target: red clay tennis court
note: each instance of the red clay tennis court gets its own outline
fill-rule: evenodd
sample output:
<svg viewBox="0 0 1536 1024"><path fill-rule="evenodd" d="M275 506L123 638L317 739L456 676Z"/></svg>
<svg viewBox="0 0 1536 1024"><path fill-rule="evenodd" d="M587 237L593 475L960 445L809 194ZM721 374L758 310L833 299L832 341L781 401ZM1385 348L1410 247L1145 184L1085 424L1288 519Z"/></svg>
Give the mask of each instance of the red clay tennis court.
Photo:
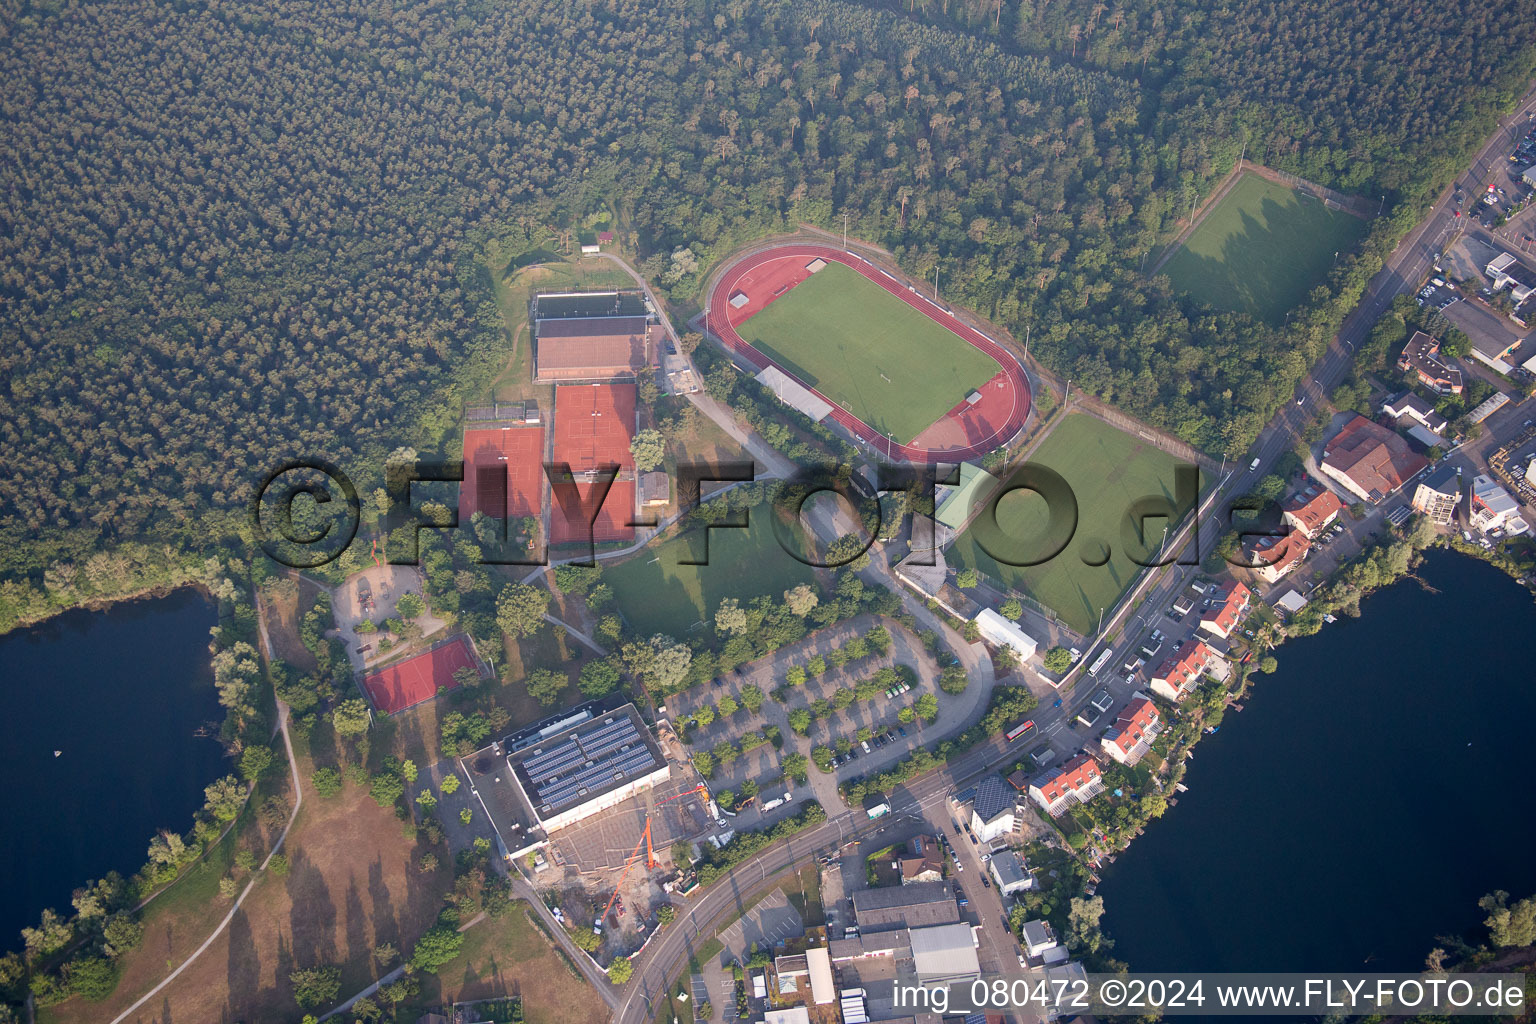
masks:
<svg viewBox="0 0 1536 1024"><path fill-rule="evenodd" d="M634 518L635 498L635 485L632 480L614 480L591 528L593 542L622 541L633 540L634 528L630 525ZM567 515L556 497L551 502L550 528L552 544L586 542L589 511L573 510ZM600 485L595 483L576 483L576 487L584 509L592 492Z"/></svg>
<svg viewBox="0 0 1536 1024"><path fill-rule="evenodd" d="M469 667L479 672L468 638L461 634L443 644L365 677L362 684L376 709L385 714L393 714L433 698L440 689L454 689L459 685L452 675L461 668Z"/></svg>
<svg viewBox="0 0 1536 1024"><path fill-rule="evenodd" d="M509 427L465 431L463 446L465 477L461 492L460 519L465 523L477 510L495 519L539 516L542 496L544 431L538 427ZM503 465L506 470L506 488L500 486L499 469Z"/></svg>
<svg viewBox="0 0 1536 1024"><path fill-rule="evenodd" d="M633 439L636 419L636 387L631 381L599 384L562 385L556 388L554 423L553 462L567 462L575 474L589 472L601 465L617 463L623 471L634 469L629 445Z"/></svg>

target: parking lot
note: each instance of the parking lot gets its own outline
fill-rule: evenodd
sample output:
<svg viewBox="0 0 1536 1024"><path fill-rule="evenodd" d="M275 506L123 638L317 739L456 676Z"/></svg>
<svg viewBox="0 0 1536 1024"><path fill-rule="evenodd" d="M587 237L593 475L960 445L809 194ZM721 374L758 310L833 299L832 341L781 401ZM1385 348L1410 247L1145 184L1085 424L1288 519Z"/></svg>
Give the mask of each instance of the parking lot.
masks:
<svg viewBox="0 0 1536 1024"><path fill-rule="evenodd" d="M741 917L717 936L724 947L723 957L744 963L749 957L754 943L759 950L770 951L789 938L804 934L804 923L800 915L790 903L782 889L776 889Z"/></svg>

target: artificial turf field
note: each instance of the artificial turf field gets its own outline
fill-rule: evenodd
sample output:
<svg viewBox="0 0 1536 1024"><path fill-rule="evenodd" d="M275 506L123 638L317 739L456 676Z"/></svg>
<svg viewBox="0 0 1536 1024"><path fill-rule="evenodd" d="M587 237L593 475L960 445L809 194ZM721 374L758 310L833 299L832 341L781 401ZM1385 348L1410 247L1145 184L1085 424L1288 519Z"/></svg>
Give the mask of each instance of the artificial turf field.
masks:
<svg viewBox="0 0 1536 1024"><path fill-rule="evenodd" d="M1121 524L1135 500L1152 495L1173 496L1178 459L1091 416L1079 413L1066 416L1029 458L1029 462L1043 465L1064 476L1077 498L1079 519L1076 531L1067 547L1050 562L1021 568L997 562L977 545L973 530L968 529L945 554L951 568L975 568L1004 585L1029 595L1055 612L1067 626L1084 636L1097 628L1101 609L1110 609L1142 568L1126 553ZM1043 538L1044 499L1021 491L1004 497L998 504L997 521L1006 536L1019 538L1020 550L1030 551L1030 538ZM1111 554L1108 562L1100 566L1085 565L1080 554L1086 543L1103 540ZM1149 529L1160 529L1159 520L1149 520Z"/></svg>
<svg viewBox="0 0 1536 1024"><path fill-rule="evenodd" d="M1366 222L1355 216L1325 207L1321 199L1310 197L1246 172L1203 220L1163 269L1176 289L1216 308L1250 313L1273 324L1301 302L1332 266L1335 253L1351 250L1366 231Z"/></svg>
<svg viewBox="0 0 1536 1024"><path fill-rule="evenodd" d="M840 264L830 263L736 328L741 338L782 364L787 369L870 426L906 444L1000 370L993 359L863 276Z"/></svg>
<svg viewBox="0 0 1536 1024"><path fill-rule="evenodd" d="M813 570L781 548L772 520L774 509L766 503L747 510L749 529L717 528L709 530L707 565L680 564L683 559L701 560L706 556L702 528L679 533L602 572L602 580L613 589L618 607L629 624L643 634L663 633L681 639L711 620L722 599L736 598L744 605L762 594L781 602L783 592L799 584L814 582Z"/></svg>

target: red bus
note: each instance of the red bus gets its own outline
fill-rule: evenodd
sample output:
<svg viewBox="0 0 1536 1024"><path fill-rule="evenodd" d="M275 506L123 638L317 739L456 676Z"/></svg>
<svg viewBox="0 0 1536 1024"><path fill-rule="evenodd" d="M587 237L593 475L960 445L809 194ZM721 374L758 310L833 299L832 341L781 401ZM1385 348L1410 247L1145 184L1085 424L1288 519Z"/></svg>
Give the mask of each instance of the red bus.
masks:
<svg viewBox="0 0 1536 1024"><path fill-rule="evenodd" d="M1005 733L1005 739L1011 742L1035 727L1033 720L1027 720Z"/></svg>

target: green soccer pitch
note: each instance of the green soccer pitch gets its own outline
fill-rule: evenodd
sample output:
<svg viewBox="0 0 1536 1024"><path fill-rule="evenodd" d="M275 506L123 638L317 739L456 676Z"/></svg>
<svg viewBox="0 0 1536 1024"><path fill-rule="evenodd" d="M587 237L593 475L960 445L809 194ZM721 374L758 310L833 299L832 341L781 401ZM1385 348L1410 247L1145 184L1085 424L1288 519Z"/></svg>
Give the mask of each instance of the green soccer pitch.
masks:
<svg viewBox="0 0 1536 1024"><path fill-rule="evenodd" d="M1338 253L1350 251L1365 233L1366 221L1327 206L1320 200L1246 172L1203 220L1163 269L1176 289L1216 308L1250 313L1273 324L1306 299L1307 293L1323 279Z"/></svg>
<svg viewBox="0 0 1536 1024"><path fill-rule="evenodd" d="M1044 564L1020 567L999 563L979 547L973 527L960 536L945 555L951 568L975 568L1005 586L1026 594L1055 612L1068 627L1085 636L1096 630L1101 610L1109 611L1142 569L1125 549L1121 534L1122 522L1135 500L1156 495L1173 498L1177 458L1090 415L1075 413L1063 419L1027 461L1048 467L1064 477L1076 496L1079 517L1076 532L1066 549ZM1041 550L1029 540L1043 538L1045 500L1027 491L1007 495L998 503L997 520L1005 536L1018 539L1021 551ZM1111 555L1107 563L1096 567L1084 564L1081 553L1091 541L1102 541ZM1160 530L1159 520L1148 520L1148 528Z"/></svg>
<svg viewBox="0 0 1536 1024"><path fill-rule="evenodd" d="M684 639L695 629L705 628L723 599L736 598L744 605L762 594L782 602L782 593L802 583L815 583L813 569L783 549L774 528L772 503L763 503L746 510L748 529L719 528L708 531L707 565L683 564L707 557L703 531L698 529L674 535L603 571L602 578L613 590L618 608L632 627L643 634L661 633Z"/></svg>
<svg viewBox="0 0 1536 1024"><path fill-rule="evenodd" d="M842 264L830 263L735 329L740 336L865 423L902 443L908 443L1001 369L993 359L882 288Z"/></svg>

